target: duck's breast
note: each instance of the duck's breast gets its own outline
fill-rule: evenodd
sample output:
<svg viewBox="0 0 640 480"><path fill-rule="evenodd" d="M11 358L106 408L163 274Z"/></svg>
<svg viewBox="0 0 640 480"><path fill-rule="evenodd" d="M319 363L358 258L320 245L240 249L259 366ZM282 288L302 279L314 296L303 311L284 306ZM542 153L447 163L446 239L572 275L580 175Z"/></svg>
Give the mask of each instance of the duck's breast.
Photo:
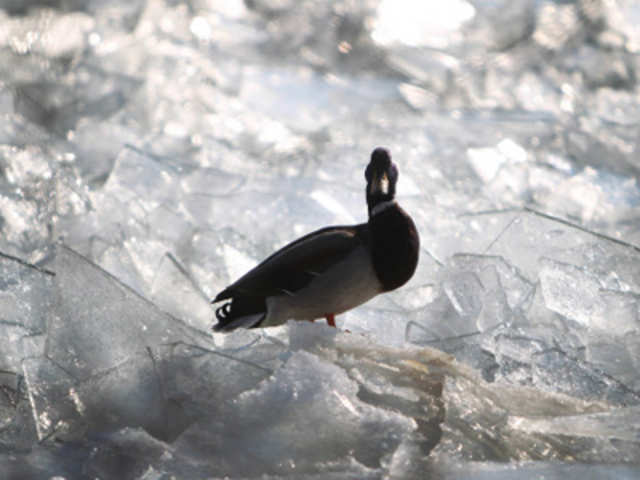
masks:
<svg viewBox="0 0 640 480"><path fill-rule="evenodd" d="M389 207L371 217L369 221L370 242L372 251L373 266L385 292L393 290L405 284L413 275L417 267L419 254L419 236L413 220L401 207L394 203Z"/></svg>

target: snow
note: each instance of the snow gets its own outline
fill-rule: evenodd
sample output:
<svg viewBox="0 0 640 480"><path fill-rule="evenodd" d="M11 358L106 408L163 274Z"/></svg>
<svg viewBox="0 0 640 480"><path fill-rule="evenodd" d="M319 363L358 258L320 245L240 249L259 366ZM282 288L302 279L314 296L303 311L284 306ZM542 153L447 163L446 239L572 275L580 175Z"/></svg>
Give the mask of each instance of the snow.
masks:
<svg viewBox="0 0 640 480"><path fill-rule="evenodd" d="M640 374L640 195L636 154L639 87L633 74L638 67L637 7L631 2L456 1L449 7L377 1L351 2L109 0L3 2L0 17L6 26L0 38L0 478L127 478L140 480L174 478L446 478L637 478L640 474ZM366 221L363 171L372 149L387 146L399 167L398 200L414 219L421 235L420 265L409 284L337 317L338 330L317 321L222 334L211 332L215 314L209 300L268 254L299 236L324 226Z"/></svg>

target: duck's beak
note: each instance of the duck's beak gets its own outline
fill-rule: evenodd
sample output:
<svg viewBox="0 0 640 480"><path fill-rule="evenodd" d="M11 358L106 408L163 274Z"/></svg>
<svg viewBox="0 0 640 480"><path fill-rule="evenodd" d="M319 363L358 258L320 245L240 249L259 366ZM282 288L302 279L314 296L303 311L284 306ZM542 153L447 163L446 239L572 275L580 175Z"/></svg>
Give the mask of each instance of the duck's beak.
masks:
<svg viewBox="0 0 640 480"><path fill-rule="evenodd" d="M372 197L377 194L387 195L389 192L389 179L387 173L383 172L379 178L377 173L374 173L373 177L369 186L369 193Z"/></svg>

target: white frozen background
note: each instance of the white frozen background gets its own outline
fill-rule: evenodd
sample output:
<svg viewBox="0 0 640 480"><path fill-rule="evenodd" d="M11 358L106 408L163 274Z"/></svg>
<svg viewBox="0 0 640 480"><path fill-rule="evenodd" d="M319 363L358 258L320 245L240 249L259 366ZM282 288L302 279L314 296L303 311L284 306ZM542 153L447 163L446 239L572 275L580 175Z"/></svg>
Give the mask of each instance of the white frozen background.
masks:
<svg viewBox="0 0 640 480"><path fill-rule="evenodd" d="M640 111L640 5L630 0L535 1L489 0L421 1L163 0L3 0L0 17L0 477L4 479L110 479L231 478L636 479L640 474L640 165L637 152ZM415 219L422 239L421 262L410 284L339 317L337 331L317 322L214 336L209 298L275 249L316 227L366 220L363 170L373 147L389 146L400 169L399 200Z"/></svg>

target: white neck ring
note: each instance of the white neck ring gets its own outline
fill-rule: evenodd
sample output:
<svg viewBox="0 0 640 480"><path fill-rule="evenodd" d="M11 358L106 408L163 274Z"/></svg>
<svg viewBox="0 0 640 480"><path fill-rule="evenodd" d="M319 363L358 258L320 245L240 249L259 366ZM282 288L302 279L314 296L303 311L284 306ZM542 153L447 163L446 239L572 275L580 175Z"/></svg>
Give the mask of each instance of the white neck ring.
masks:
<svg viewBox="0 0 640 480"><path fill-rule="evenodd" d="M397 204L395 200L389 200L391 201L386 201L379 203L373 207L371 211L370 216L374 216L391 207L393 207Z"/></svg>

